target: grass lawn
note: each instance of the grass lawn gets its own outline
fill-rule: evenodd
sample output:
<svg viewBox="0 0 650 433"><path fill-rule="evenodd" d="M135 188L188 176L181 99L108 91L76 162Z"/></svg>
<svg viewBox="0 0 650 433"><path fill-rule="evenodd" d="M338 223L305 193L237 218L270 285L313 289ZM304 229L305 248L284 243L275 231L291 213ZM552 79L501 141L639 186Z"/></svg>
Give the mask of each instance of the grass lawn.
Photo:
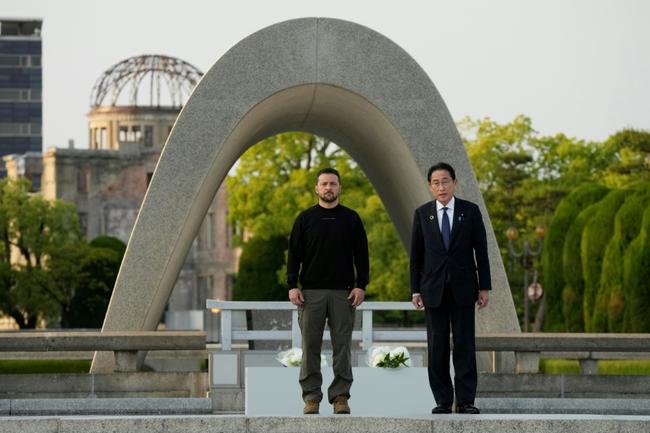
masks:
<svg viewBox="0 0 650 433"><path fill-rule="evenodd" d="M598 364L598 374L603 375L650 375L650 360L601 360ZM540 359L540 372L547 374L580 374L579 360L555 359Z"/></svg>
<svg viewBox="0 0 650 433"><path fill-rule="evenodd" d="M41 374L64 373L88 373L90 368L91 360L12 360L0 360L0 374Z"/></svg>

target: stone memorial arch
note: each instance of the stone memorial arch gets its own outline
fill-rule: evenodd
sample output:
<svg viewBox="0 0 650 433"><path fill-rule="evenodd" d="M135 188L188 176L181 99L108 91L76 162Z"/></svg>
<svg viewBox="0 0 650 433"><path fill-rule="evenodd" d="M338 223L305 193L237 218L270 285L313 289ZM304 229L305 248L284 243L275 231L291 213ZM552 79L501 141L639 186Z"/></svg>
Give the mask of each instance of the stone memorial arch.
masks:
<svg viewBox="0 0 650 433"><path fill-rule="evenodd" d="M505 272L485 206L463 144L445 103L424 71L404 50L383 35L355 23L326 18L304 18L274 24L247 37L224 54L204 76L183 108L165 145L130 238L102 330L154 330L157 326L180 269L212 199L228 172L245 150L266 137L285 131L305 131L329 138L345 149L365 172L383 201L404 245L408 249L413 210L432 198L426 184L426 170L433 162L446 161L455 166L459 182L458 195L479 203L486 222L494 288L489 308L478 313L477 328L479 332L520 332ZM91 370L97 372L112 369L112 357L96 356Z"/></svg>

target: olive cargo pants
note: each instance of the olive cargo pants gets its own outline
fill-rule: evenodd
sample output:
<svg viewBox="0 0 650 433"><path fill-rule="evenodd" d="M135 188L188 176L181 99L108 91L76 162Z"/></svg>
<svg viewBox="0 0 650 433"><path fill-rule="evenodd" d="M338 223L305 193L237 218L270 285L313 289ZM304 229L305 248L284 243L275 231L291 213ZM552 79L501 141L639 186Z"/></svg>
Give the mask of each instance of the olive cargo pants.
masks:
<svg viewBox="0 0 650 433"><path fill-rule="evenodd" d="M328 400L331 404L337 396L342 395L349 398L353 379L351 361L351 341L355 312L348 297L350 291L344 290L304 290L303 294L305 301L299 312L299 322L302 333L302 359L299 382L302 389L302 396L304 401L312 400L321 401L323 396L321 389L322 382L321 365L321 352L324 328L327 321L331 334L333 353L333 367L334 379L328 389Z"/></svg>

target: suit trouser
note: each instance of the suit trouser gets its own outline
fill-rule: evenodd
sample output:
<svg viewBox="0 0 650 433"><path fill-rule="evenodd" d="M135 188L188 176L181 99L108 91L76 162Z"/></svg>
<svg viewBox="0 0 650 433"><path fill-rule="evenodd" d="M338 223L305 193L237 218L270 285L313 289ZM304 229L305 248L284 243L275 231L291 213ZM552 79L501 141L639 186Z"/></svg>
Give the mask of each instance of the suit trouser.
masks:
<svg viewBox="0 0 650 433"><path fill-rule="evenodd" d="M473 404L475 399L477 384L477 375L475 345L475 306L461 307L456 306L451 292L452 288L446 283L441 304L435 308L425 307L427 330L428 354L428 372L430 386L437 404L451 406L454 400L454 389L450 375L450 323L453 337L453 362L455 374L454 380L456 399L457 404L469 403Z"/></svg>
<svg viewBox="0 0 650 433"><path fill-rule="evenodd" d="M351 362L351 340L354 321L355 310L351 305L351 301L347 298L350 293L346 290L310 290L302 291L305 301L304 305L299 309L299 322L302 333L302 359L299 382L302 389L302 396L304 401L312 400L321 401L323 396L321 389L322 382L321 365L321 352L324 328L327 321L330 330L333 353L333 365L334 379L328 389L328 399L330 403L339 395L350 397L350 390L353 380Z"/></svg>

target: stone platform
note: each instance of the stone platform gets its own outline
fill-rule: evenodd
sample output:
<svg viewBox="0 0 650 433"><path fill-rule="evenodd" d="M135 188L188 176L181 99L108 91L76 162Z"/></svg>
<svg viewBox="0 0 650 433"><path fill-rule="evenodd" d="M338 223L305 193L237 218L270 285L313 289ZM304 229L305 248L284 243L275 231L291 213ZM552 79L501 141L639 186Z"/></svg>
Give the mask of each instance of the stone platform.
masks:
<svg viewBox="0 0 650 433"><path fill-rule="evenodd" d="M610 433L614 432L645 433L650 432L650 416L582 415L507 415L485 414L481 415L429 415L399 418L319 415L292 417L248 417L240 415L136 416L78 416L56 417L0 417L0 433L78 433L110 432L149 433L157 432L174 433L212 432L217 433L332 433L336 432L355 433L400 433L405 432L434 433L499 433L503 432L540 433L563 432L582 433Z"/></svg>

